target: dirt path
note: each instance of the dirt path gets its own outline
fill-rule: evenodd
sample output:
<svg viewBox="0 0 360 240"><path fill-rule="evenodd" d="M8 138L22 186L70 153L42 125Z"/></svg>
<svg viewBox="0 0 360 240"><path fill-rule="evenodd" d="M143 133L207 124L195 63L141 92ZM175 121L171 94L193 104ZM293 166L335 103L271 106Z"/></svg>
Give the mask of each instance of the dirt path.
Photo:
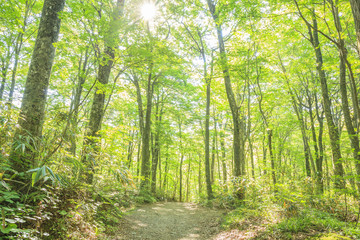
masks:
<svg viewBox="0 0 360 240"><path fill-rule="evenodd" d="M215 237L220 231L220 221L224 212L219 210L213 210L206 208L202 208L192 203L184 203L168 202L166 203L159 203L143 206L130 212L124 219L120 227L120 231L119 236L115 239L138 240L197 240L220 239Z"/></svg>

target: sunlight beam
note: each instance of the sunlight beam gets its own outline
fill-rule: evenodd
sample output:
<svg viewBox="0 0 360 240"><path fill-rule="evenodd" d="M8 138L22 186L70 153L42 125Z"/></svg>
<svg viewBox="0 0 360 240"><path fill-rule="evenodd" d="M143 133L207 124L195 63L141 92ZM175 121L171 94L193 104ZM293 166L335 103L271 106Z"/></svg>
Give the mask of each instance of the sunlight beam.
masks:
<svg viewBox="0 0 360 240"><path fill-rule="evenodd" d="M152 3L146 3L142 5L141 10L141 14L144 20L149 21L153 19L155 17L156 13L156 6Z"/></svg>

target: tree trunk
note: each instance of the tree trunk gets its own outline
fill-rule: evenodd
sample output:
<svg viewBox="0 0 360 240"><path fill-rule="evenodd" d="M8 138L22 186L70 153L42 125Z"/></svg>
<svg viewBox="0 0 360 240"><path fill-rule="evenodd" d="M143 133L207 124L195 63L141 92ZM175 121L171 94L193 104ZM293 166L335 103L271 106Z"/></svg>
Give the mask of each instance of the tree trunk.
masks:
<svg viewBox="0 0 360 240"><path fill-rule="evenodd" d="M152 157L152 174L151 189L152 193L156 193L156 183L157 169L159 160L160 152L160 134L162 117L163 111L163 110L162 106L159 113L159 98L156 104L155 119L155 123L156 125L155 130L154 149L154 153Z"/></svg>
<svg viewBox="0 0 360 240"><path fill-rule="evenodd" d="M166 192L168 177L168 154L167 154L165 162L164 178L163 183L163 187L165 195L166 195L167 191Z"/></svg>
<svg viewBox="0 0 360 240"><path fill-rule="evenodd" d="M215 168L215 141L216 135L215 137L215 132L214 132L212 141L211 162L210 177L211 175L211 184L214 184L215 172L214 174ZM216 130L216 123L214 120L214 126Z"/></svg>
<svg viewBox="0 0 360 240"><path fill-rule="evenodd" d="M180 185L179 188L179 201L182 202L182 181L183 171L182 167L183 167L184 156L182 144L182 138L181 119L180 121L179 126L179 130L180 146L180 159L179 176Z"/></svg>
<svg viewBox="0 0 360 240"><path fill-rule="evenodd" d="M205 172L207 191L208 200L214 199L213 198L212 185L211 181L210 160L210 132L209 127L210 123L210 118L211 90L211 79L212 78L207 75L207 71L205 55L203 52L204 70L204 76L206 84L206 106L205 127Z"/></svg>
<svg viewBox="0 0 360 240"><path fill-rule="evenodd" d="M99 64L99 69L97 77L97 82L101 85L95 88L88 127L84 140L84 153L82 159L86 167L85 178L85 182L92 185L95 163L95 159L100 151L99 140L100 142L100 134L99 132L101 129L102 120L104 116L106 91L105 93L104 87L108 84L109 78L113 63L114 55L114 50L110 47L106 47L104 55L102 59L102 63Z"/></svg>
<svg viewBox="0 0 360 240"><path fill-rule="evenodd" d="M359 57L360 55L360 0L350 0L353 16L354 18L355 28L357 39L358 51Z"/></svg>
<svg viewBox="0 0 360 240"><path fill-rule="evenodd" d="M262 143L263 160L262 158L263 162L263 167L264 167L263 171L263 175L267 175L267 149L265 139L266 141L266 136L264 133Z"/></svg>
<svg viewBox="0 0 360 240"><path fill-rule="evenodd" d="M23 34L24 33L20 32L17 37L15 47L15 56L14 63L12 71L11 84L9 94L8 102L12 104L14 92L15 90L16 76L18 65L20 54L21 49L23 44Z"/></svg>
<svg viewBox="0 0 360 240"><path fill-rule="evenodd" d="M268 141L269 153L271 165L271 172L272 180L273 184L274 192L277 192L277 188L276 185L277 181L276 177L275 166L273 150L272 143L272 130L270 129L267 130L268 134Z"/></svg>
<svg viewBox="0 0 360 240"><path fill-rule="evenodd" d="M202 190L202 171L201 173L202 166L201 164L202 160L201 162L202 157L200 153L199 154L198 169L198 192L199 196L201 196Z"/></svg>
<svg viewBox="0 0 360 240"><path fill-rule="evenodd" d="M314 16L313 21L314 30L312 32L309 26L309 32L312 37L312 42L316 56L317 67L316 67L319 75L321 86L322 96L324 105L325 117L326 117L329 131L330 140L334 166L335 166L334 172L336 176L335 183L336 188L341 189L345 188L345 183L343 179L344 173L340 148L340 140L339 133L334 123L333 116L331 112L331 102L328 90L327 81L325 72L323 68L323 60L320 43L318 38L317 23L316 19Z"/></svg>
<svg viewBox="0 0 360 240"><path fill-rule="evenodd" d="M244 150L242 146L241 131L241 126L239 108L237 105L234 93L231 85L231 81L229 68L226 53L222 30L222 28L213 0L207 0L208 6L211 14L214 20L216 27L220 52L220 61L223 73L225 85L226 92L232 115L234 132L233 133L233 147L234 169L234 175L237 179L237 183L239 186L234 187L237 189L235 194L239 200L245 200L245 188L241 185L241 181L244 174L243 170L244 162L245 164L244 154L241 154Z"/></svg>
<svg viewBox="0 0 360 240"><path fill-rule="evenodd" d="M128 142L127 159L127 168L130 169L132 168L133 156L135 144L135 131L131 130L130 129L129 136L130 138Z"/></svg>
<svg viewBox="0 0 360 240"><path fill-rule="evenodd" d="M225 140L225 134L226 124L225 124L223 129L222 129L220 124L219 128L220 126L220 143L222 155L221 159L222 163L223 181L225 185L225 188L227 188L227 174L226 157Z"/></svg>
<svg viewBox="0 0 360 240"><path fill-rule="evenodd" d="M112 18L110 22L110 27L111 31L109 31L105 38L105 49L101 60L99 64L99 68L97 76L97 83L98 85L95 89L88 127L84 140L84 154L81 160L86 164L85 183L92 184L95 167L96 163L95 159L100 151L99 137L100 137L99 131L101 130L102 121L105 113L105 106L106 90L105 88L108 83L115 55L115 50L114 41L117 37L116 34L120 26L118 22L123 13L125 0L117 0L116 7L112 15Z"/></svg>
<svg viewBox="0 0 360 240"><path fill-rule="evenodd" d="M60 20L58 13L62 11L66 0L45 0L43 8L37 37L28 73L18 122L20 127L16 130L13 147L10 158L14 170L20 172L24 172L37 165L35 161L37 153L31 149L36 149L42 134L42 130L45 113L45 108L50 76L55 54L55 50L54 43L57 42L60 29ZM16 148L19 144L23 142L28 136L33 140L28 143L31 147L27 147L23 153L21 148Z"/></svg>
<svg viewBox="0 0 360 240"><path fill-rule="evenodd" d="M2 77L0 88L0 101L4 100L3 99L4 92L5 88L7 75L10 62L10 48L7 52L7 53L4 58L1 59L2 63L1 70L1 79Z"/></svg>
<svg viewBox="0 0 360 240"><path fill-rule="evenodd" d="M317 170L317 184L319 192L322 193L324 192L324 188L323 171L323 160L324 156L323 137L323 131L324 127L323 120L324 122L323 111L321 115L319 113L319 105L318 100L316 95L315 94L316 114L319 124L318 140L319 152L319 156L316 162Z"/></svg>
<svg viewBox="0 0 360 240"><path fill-rule="evenodd" d="M247 84L247 88L248 96L247 94L248 100L247 98L248 104L248 114L247 131L247 135L249 146L250 152L251 170L252 178L255 178L255 170L254 157L253 146L251 138L251 104L250 106L251 101L250 82L250 80L248 80Z"/></svg>
<svg viewBox="0 0 360 240"><path fill-rule="evenodd" d="M355 158L355 163L357 174L360 175L360 152L359 139L358 134L356 129L357 127L358 121L355 121L355 128L353 124L349 105L347 92L346 73L347 54L347 50L345 47L345 43L342 37L342 29L338 9L331 0L332 11L336 27L338 34L338 48L339 52L340 64L339 69L340 73L339 77L340 81L340 89L342 109L344 114L345 125L346 127L351 144L354 160ZM350 77L353 76L350 63L348 66L350 73ZM355 92L355 102L358 103L357 96L357 92ZM358 189L360 193L360 182L357 181ZM354 110L354 117L356 120L357 114ZM355 111L356 109L356 105L353 106Z"/></svg>
<svg viewBox="0 0 360 240"><path fill-rule="evenodd" d="M189 156L188 162L189 161L188 165L188 169L186 184L186 202L190 201L189 200L190 194L190 180L191 164L191 157Z"/></svg>
<svg viewBox="0 0 360 240"><path fill-rule="evenodd" d="M140 156L141 150L141 134L138 141L137 157L137 164L136 175L140 181L140 170L141 154Z"/></svg>
<svg viewBox="0 0 360 240"><path fill-rule="evenodd" d="M159 181L159 187L160 191L162 188L162 184L161 186L162 182L162 165L161 156L161 152L159 148L158 166L159 179L158 183Z"/></svg>
<svg viewBox="0 0 360 240"><path fill-rule="evenodd" d="M77 80L78 80L76 88L72 99L73 99L72 104L70 111L71 122L70 145L69 151L74 157L76 154L76 135L78 128L78 122L79 110L83 88L83 84L84 84L89 70L88 65L89 54L88 49L86 49L84 57L81 55L79 60L79 64Z"/></svg>
<svg viewBox="0 0 360 240"><path fill-rule="evenodd" d="M26 31L26 27L28 23L28 19L30 14L30 12L35 2L27 1L26 2L25 11L25 15L24 17L22 27L20 32L19 30L16 40L16 42L14 50L15 56L13 68L12 73L11 84L10 88L8 101L10 104L12 103L15 89L16 77L17 70L20 57L20 53L23 45L23 40L24 34Z"/></svg>
<svg viewBox="0 0 360 240"><path fill-rule="evenodd" d="M146 106L145 121L142 138L142 154L141 174L142 178L140 187L141 191L149 191L150 189L150 177L151 173L150 164L150 144L151 122L152 102L153 94L153 90L152 75L151 70L152 72L152 67L150 67L150 72L148 76L146 94L147 101Z"/></svg>

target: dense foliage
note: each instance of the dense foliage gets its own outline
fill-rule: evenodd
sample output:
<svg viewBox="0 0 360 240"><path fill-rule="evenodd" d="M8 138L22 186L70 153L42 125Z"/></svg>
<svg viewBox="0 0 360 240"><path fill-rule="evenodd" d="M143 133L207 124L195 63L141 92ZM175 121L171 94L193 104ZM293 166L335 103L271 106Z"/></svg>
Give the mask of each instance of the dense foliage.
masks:
<svg viewBox="0 0 360 240"><path fill-rule="evenodd" d="M16 239L102 239L114 233L123 211L136 203L145 203L164 200L193 201L234 210L224 219L224 227L261 231L264 239L304 238L323 232L336 232L355 238L359 237L360 150L359 139L360 109L359 105L360 55L360 0L290 0L286 1L228 0L163 1L87 0L51 0L0 0L0 178L1 236Z"/></svg>

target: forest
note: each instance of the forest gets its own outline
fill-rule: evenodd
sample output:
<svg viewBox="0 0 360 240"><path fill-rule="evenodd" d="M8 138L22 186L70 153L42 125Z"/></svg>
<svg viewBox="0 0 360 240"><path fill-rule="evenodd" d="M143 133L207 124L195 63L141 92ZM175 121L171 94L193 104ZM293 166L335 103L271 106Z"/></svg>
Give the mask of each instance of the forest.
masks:
<svg viewBox="0 0 360 240"><path fill-rule="evenodd" d="M310 239L360 239L360 69L360 0L127 0L0 0L0 239Z"/></svg>

